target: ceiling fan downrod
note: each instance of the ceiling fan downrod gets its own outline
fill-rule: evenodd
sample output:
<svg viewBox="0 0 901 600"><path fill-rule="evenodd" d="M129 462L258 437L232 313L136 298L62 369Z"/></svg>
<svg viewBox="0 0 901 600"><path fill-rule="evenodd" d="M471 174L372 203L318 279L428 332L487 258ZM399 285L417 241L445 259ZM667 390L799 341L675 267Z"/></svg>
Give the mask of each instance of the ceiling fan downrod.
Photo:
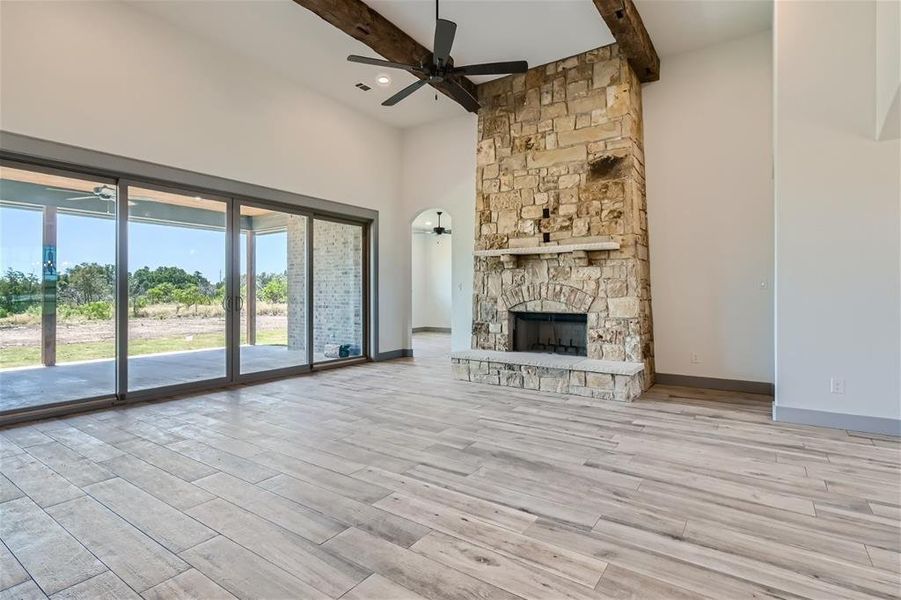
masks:
<svg viewBox="0 0 901 600"><path fill-rule="evenodd" d="M471 75L503 75L527 72L528 66L527 61L509 61L456 66L451 56L457 26L454 22L440 18L439 0L435 1L436 22L433 47L430 55L426 54L419 64L409 64L353 55L348 56L348 61L359 63L404 70L416 76L417 80L382 102L382 106L393 106L426 84L432 84L471 112L479 111L480 104L471 89L473 84L464 78ZM437 92L435 98L437 102Z"/></svg>

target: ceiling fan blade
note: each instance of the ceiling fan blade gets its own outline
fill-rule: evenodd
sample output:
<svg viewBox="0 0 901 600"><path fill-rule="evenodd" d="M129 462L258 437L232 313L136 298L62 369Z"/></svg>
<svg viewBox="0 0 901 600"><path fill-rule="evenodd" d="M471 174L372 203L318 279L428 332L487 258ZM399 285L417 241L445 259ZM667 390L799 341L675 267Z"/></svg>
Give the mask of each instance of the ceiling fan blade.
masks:
<svg viewBox="0 0 901 600"><path fill-rule="evenodd" d="M433 58L436 66L446 64L449 58L455 37L456 25L454 22L439 18L436 22L435 35L433 49Z"/></svg>
<svg viewBox="0 0 901 600"><path fill-rule="evenodd" d="M63 200L70 201L74 201L92 199L97 199L99 198L95 195L91 196L72 197L66 198Z"/></svg>
<svg viewBox="0 0 901 600"><path fill-rule="evenodd" d="M382 103L383 106L393 106L426 84L427 80L417 80L417 81L404 88L383 102Z"/></svg>
<svg viewBox="0 0 901 600"><path fill-rule="evenodd" d="M45 189L49 191L58 192L63 193L61 192L76 193L84 193L88 190L78 190L70 188L54 187L45 186Z"/></svg>
<svg viewBox="0 0 901 600"><path fill-rule="evenodd" d="M425 73L425 69L418 66L394 62L355 55L349 55L346 59L350 62L372 65L405 70L411 72Z"/></svg>
<svg viewBox="0 0 901 600"><path fill-rule="evenodd" d="M454 67L450 72L464 75L489 75L502 74L523 73L528 70L528 63L525 61L510 61L508 62L499 62L479 64Z"/></svg>
<svg viewBox="0 0 901 600"><path fill-rule="evenodd" d="M456 101L462 105L468 110L472 112L477 112L481 106L478 100L473 96L453 78L449 78L445 80L450 83L446 90L453 98Z"/></svg>

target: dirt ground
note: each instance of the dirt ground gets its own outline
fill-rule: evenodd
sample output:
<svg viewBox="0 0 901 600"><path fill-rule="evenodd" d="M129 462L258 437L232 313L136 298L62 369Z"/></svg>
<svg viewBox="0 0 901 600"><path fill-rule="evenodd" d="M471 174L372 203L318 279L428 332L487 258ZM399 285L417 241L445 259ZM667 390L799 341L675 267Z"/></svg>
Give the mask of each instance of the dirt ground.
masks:
<svg viewBox="0 0 901 600"><path fill-rule="evenodd" d="M143 318L129 319L129 335L131 339L149 339L190 335L194 334L223 332L225 327L225 319L217 317L180 317L163 319ZM107 341L115 338L114 320L102 321L85 320L74 322L60 322L57 326L58 344ZM39 324L12 326L0 326L0 345L7 347L40 345L41 329ZM257 330L286 329L287 316L259 315L257 319Z"/></svg>

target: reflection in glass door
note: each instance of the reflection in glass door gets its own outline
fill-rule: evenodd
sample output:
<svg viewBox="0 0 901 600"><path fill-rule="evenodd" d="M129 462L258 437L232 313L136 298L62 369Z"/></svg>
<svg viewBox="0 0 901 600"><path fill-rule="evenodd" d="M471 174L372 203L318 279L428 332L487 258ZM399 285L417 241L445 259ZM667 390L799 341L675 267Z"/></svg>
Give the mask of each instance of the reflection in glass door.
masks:
<svg viewBox="0 0 901 600"><path fill-rule="evenodd" d="M309 364L307 352L307 258L308 220L306 216L249 205L240 205L240 269L241 273L239 369L242 374L295 367Z"/></svg>
<svg viewBox="0 0 901 600"><path fill-rule="evenodd" d="M365 356L368 352L367 273L367 224L320 215L296 206L218 197L132 181L95 177L6 161L0 167L0 417L58 404L63 411L71 404L148 398L157 390L168 393L252 379L255 374L301 372L326 363Z"/></svg>
<svg viewBox="0 0 901 600"><path fill-rule="evenodd" d="M315 218L313 232L313 362L322 362L364 356L364 344L365 311L364 298L365 269L364 264L364 231L361 225Z"/></svg>
<svg viewBox="0 0 901 600"><path fill-rule="evenodd" d="M227 287L227 227L228 205L226 201L144 187L129 186L127 191L128 205L128 366L128 392L223 378L227 378L227 318L232 298Z"/></svg>
<svg viewBox="0 0 901 600"><path fill-rule="evenodd" d="M89 398L108 397L115 394L115 366L116 188L113 180L99 180L48 170L39 170L11 163L0 166L0 414Z"/></svg>

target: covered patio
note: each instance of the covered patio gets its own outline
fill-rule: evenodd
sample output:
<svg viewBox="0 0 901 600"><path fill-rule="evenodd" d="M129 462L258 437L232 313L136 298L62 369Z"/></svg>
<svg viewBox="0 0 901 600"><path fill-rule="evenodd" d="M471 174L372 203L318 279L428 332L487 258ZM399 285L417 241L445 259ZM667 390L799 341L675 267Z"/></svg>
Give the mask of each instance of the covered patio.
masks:
<svg viewBox="0 0 901 600"><path fill-rule="evenodd" d="M243 374L307 364L307 302L306 217L243 204L237 217L240 269L235 273L238 298L232 304L223 271L213 283L221 297L205 300L218 315L203 326L203 319L164 319L135 325L141 303L147 303L147 291L131 279L135 270L143 266L130 257L126 290L115 281L101 298L113 307L104 327L97 321L65 321L73 312L60 294L65 288L64 274L75 260L108 268L114 279L117 265L116 212L127 206L129 231L136 225L160 225L158 244L166 244L168 228L221 233L222 244L213 248L226 266L227 202L155 189L129 187L127 203L119 200L115 181L84 179L3 164L0 182L0 208L7 219L27 220L30 225L13 248L4 240L3 254L21 256L16 265L27 265L39 278L38 289L10 300L28 308L18 320L0 318L0 413L117 393L115 341L127 332L128 380L119 384L119 393L226 377L225 316L231 310L239 321L241 344L236 362ZM287 293L277 317L268 317L266 332L258 327L258 247L261 242L280 249L277 264L287 280ZM96 338L85 342L66 339L86 323L103 330L104 348L73 360L73 345L100 345ZM76 233L101 227L106 235L96 235L85 247L94 249L94 255L80 247L77 252L60 237L61 224ZM26 342L12 339L15 329L36 328ZM116 328L116 316L123 313L117 301L127 306L125 326ZM155 337L171 336L154 352ZM193 263L187 260L177 266L191 273ZM208 343L199 341L204 336L213 340ZM187 326L199 327L198 335ZM321 352L315 359L326 359Z"/></svg>
<svg viewBox="0 0 901 600"><path fill-rule="evenodd" d="M112 395L115 390L115 360L108 359L56 365L51 369L40 366L0 370L0 413L73 400L73 390L77 390L80 398ZM132 390L148 389L158 386L161 372L165 372L167 384L178 384L225 377L225 347L195 351L164 353L129 358L129 382ZM241 369L249 373L304 364L305 352L292 351L283 346L270 345L241 346Z"/></svg>

